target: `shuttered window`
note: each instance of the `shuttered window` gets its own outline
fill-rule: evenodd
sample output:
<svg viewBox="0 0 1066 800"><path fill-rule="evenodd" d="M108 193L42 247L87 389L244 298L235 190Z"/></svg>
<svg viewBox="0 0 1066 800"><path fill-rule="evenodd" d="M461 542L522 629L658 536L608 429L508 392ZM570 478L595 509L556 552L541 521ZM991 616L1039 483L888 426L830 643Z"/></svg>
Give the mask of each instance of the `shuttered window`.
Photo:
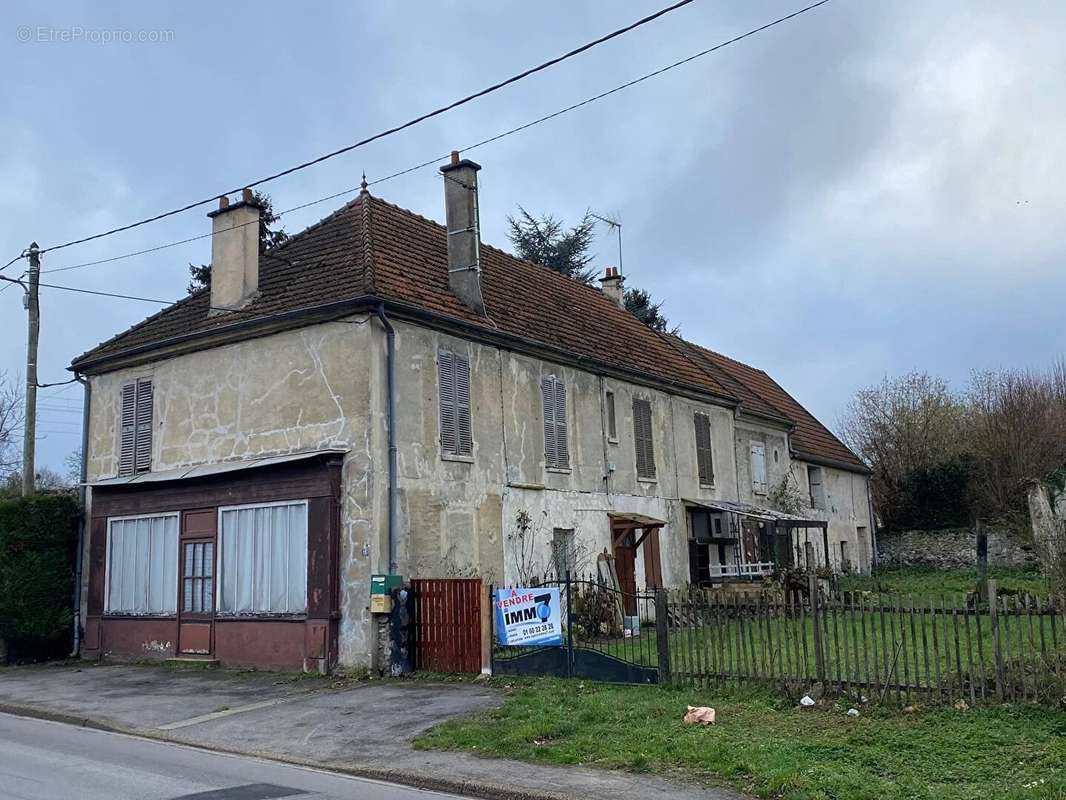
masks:
<svg viewBox="0 0 1066 800"><path fill-rule="evenodd" d="M815 509L826 509L826 499L823 478L823 473L821 468L813 466L808 466L807 470L808 474L810 503L811 507Z"/></svg>
<svg viewBox="0 0 1066 800"><path fill-rule="evenodd" d="M121 418L119 476L125 476L150 471L153 431L153 391L152 380L141 379L125 385L121 388Z"/></svg>
<svg viewBox="0 0 1066 800"><path fill-rule="evenodd" d="M612 441L617 441L617 427L616 420L615 397L614 392L608 391L605 396L606 415L607 419L608 439Z"/></svg>
<svg viewBox="0 0 1066 800"><path fill-rule="evenodd" d="M472 456L472 446L470 398L470 373L469 360L464 356L448 351L438 352L438 373L440 408L440 437L442 454L454 456Z"/></svg>
<svg viewBox="0 0 1066 800"><path fill-rule="evenodd" d="M694 428L697 458L698 476L701 485L713 485L714 479L710 421L706 414L694 413Z"/></svg>
<svg viewBox="0 0 1066 800"><path fill-rule="evenodd" d="M760 442L751 441L750 444L750 457L752 484L753 491L758 494L767 494L767 476L765 456L765 445Z"/></svg>
<svg viewBox="0 0 1066 800"><path fill-rule="evenodd" d="M548 468L561 469L569 469L569 461L566 406L566 390L565 383L554 376L550 375L542 377L541 386L543 408L545 463Z"/></svg>
<svg viewBox="0 0 1066 800"><path fill-rule="evenodd" d="M656 478L652 426L652 412L650 400L639 398L633 398L633 407L634 440L635 444L637 474L639 478L652 479Z"/></svg>

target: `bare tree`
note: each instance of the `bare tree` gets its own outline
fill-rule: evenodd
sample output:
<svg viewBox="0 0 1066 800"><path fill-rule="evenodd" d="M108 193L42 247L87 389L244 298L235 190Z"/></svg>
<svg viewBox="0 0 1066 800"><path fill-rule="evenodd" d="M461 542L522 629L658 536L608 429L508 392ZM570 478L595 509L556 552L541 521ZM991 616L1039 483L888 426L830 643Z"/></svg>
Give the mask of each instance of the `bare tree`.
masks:
<svg viewBox="0 0 1066 800"><path fill-rule="evenodd" d="M10 377L5 371L0 370L0 481L4 481L20 467L21 457L18 446L21 435L21 430L24 420L24 407L22 390L18 380Z"/></svg>
<svg viewBox="0 0 1066 800"><path fill-rule="evenodd" d="M1066 363L1060 360L1045 372L1014 370L987 371L973 374L966 395L970 408L968 437L974 457L973 498L979 513L999 515L1024 512L1027 486L1034 480L1043 480L1066 466Z"/></svg>
<svg viewBox="0 0 1066 800"><path fill-rule="evenodd" d="M912 372L896 378L886 378L880 385L859 390L845 411L838 425L842 440L872 468L875 502L884 513L895 506L903 481L912 473L938 465L965 452L968 446L966 434L968 409L961 399L951 392L945 380L918 372Z"/></svg>

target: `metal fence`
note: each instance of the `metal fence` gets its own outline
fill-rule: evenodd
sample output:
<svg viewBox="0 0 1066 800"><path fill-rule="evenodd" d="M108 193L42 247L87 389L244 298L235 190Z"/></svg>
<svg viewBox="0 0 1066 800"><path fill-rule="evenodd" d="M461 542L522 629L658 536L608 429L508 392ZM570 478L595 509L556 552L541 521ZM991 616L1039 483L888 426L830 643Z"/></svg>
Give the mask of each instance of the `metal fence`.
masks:
<svg viewBox="0 0 1066 800"><path fill-rule="evenodd" d="M741 597L701 589L667 591L666 651L657 659L675 683L703 686L724 682L775 684L793 692L820 681L827 689L884 702L1059 702L1066 692L1066 618L1061 607L1049 599L998 592L994 581L989 581L987 594L914 598L822 591L813 576L806 590Z"/></svg>

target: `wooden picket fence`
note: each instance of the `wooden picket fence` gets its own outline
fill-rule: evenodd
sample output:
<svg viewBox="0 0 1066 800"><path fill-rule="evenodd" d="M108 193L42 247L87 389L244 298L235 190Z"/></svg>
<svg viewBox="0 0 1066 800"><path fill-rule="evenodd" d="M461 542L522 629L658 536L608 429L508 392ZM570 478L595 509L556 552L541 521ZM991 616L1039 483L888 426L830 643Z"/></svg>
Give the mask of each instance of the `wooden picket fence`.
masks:
<svg viewBox="0 0 1066 800"><path fill-rule="evenodd" d="M812 577L807 592L739 597L706 590L670 590L667 595L667 659L659 659L669 672L667 680L685 685L708 686L724 682L772 684L796 693L815 682L853 697L898 703L1060 702L1066 693L1066 619L1063 608L1048 599L998 592L994 581L989 581L987 594L929 599L821 591Z"/></svg>

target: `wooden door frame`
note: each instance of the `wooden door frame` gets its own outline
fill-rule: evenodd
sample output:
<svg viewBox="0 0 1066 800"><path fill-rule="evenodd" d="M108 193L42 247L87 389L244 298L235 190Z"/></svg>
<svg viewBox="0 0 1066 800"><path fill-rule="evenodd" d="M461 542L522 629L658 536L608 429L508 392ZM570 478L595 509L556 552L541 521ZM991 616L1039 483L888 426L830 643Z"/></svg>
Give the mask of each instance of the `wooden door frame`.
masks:
<svg viewBox="0 0 1066 800"><path fill-rule="evenodd" d="M176 653L180 655L212 656L215 651L215 618L217 614L218 570L219 561L218 540L217 508L211 507L186 510L182 510L178 546L178 601L177 614L178 622L177 631ZM212 561L211 565L212 587L210 598L211 611L207 613L184 611L185 563L185 545L209 542L212 546ZM206 652L201 648L190 650L183 649L183 641L186 625L198 627L208 626L208 641ZM211 531L201 530L188 531L187 525L189 516L203 516L212 520Z"/></svg>

